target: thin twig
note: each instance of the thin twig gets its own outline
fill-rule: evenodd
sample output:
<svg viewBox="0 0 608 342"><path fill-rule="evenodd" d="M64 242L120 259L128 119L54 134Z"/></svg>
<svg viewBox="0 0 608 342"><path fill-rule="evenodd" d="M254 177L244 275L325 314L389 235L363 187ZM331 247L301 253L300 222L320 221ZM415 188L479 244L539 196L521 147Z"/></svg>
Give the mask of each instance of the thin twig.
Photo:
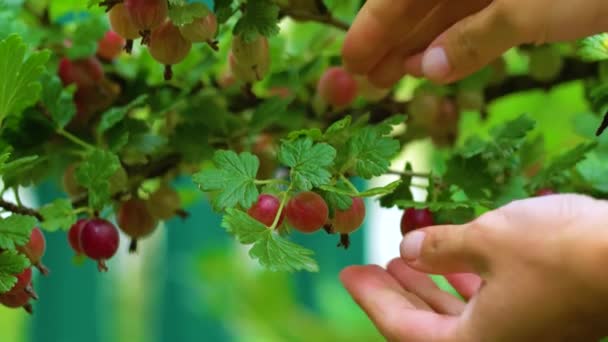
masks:
<svg viewBox="0 0 608 342"><path fill-rule="evenodd" d="M43 217L39 212L34 209L23 206L20 206L10 202L0 199L0 208L2 208L8 211L16 214L20 214L30 216L32 216L36 218L40 221L44 221Z"/></svg>

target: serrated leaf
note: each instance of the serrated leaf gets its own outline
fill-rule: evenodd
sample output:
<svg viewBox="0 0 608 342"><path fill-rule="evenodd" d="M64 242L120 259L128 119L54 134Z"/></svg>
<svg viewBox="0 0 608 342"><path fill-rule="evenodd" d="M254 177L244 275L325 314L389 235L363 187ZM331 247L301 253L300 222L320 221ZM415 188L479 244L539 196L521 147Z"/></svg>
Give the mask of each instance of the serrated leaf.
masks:
<svg viewBox="0 0 608 342"><path fill-rule="evenodd" d="M45 74L42 78L42 84L44 85L42 89L41 100L45 108L51 116L57 127L64 128L72 119L76 113L76 108L73 99L74 85L64 88L60 79L55 75Z"/></svg>
<svg viewBox="0 0 608 342"><path fill-rule="evenodd" d="M324 136L321 130L317 128L312 128L314 129L304 129L290 132L287 137L287 140L293 141L298 139L307 137L316 142L316 141L320 141L322 140Z"/></svg>
<svg viewBox="0 0 608 342"><path fill-rule="evenodd" d="M242 153L238 155L232 151L217 151L213 159L216 169L203 170L192 177L194 181L202 191L209 192L217 192L217 195L213 201L216 208L220 210L233 207L240 205L245 208L249 208L257 200L259 193L255 183L256 177L259 167L259 159L254 155L250 153Z"/></svg>
<svg viewBox="0 0 608 342"><path fill-rule="evenodd" d="M251 257L258 260L262 266L272 271L276 271L291 272L303 270L314 272L318 272L318 265L312 257L313 252L287 240L276 234L244 212L230 207L223 219L222 226L230 233L234 235L240 243L247 245L253 245L249 253Z"/></svg>
<svg viewBox="0 0 608 342"><path fill-rule="evenodd" d="M413 200L413 195L411 189L412 177L407 174L404 174L399 181L397 187L379 199L380 204L382 207L389 208L395 206L395 201L400 200ZM405 169L406 172L412 172L413 170L411 163L407 163Z"/></svg>
<svg viewBox="0 0 608 342"><path fill-rule="evenodd" d="M48 231L69 230L71 226L76 220L77 218L74 212L71 201L67 199L56 199L56 200L40 208L40 214L43 216L44 220L41 224L42 228Z"/></svg>
<svg viewBox="0 0 608 342"><path fill-rule="evenodd" d="M383 121L380 124L376 125L376 129L381 136L388 135L393 131L394 126L396 126L402 124L406 122L407 116L405 115L394 115Z"/></svg>
<svg viewBox="0 0 608 342"><path fill-rule="evenodd" d="M0 42L0 81L0 125L7 115L18 115L25 109L35 104L40 97L42 86L39 80L41 75L45 70L45 65L50 56L50 52L45 50L34 52L26 58L26 54L27 46L18 35L13 34Z"/></svg>
<svg viewBox="0 0 608 342"><path fill-rule="evenodd" d="M109 151L98 149L92 151L78 167L75 174L77 182L88 190L88 196L89 206L97 210L101 210L110 200L110 187L109 180L121 166L118 156Z"/></svg>
<svg viewBox="0 0 608 342"><path fill-rule="evenodd" d="M595 61L608 60L608 33L602 33L584 39L580 41L579 46L579 51L578 53L581 58L586 61Z"/></svg>
<svg viewBox="0 0 608 342"><path fill-rule="evenodd" d="M287 167L291 168L290 173L291 179L296 189L305 191L328 183L331 177L331 173L328 169L333 163L336 156L336 150L330 145L323 143L314 143L310 138L304 138L291 142L284 142L279 150L278 157L281 163Z"/></svg>
<svg viewBox="0 0 608 342"><path fill-rule="evenodd" d="M97 130L99 134L101 134L113 127L123 119L129 112L135 108L140 107L145 105L148 99L148 95L143 94L136 98L128 104L124 106L120 107L114 107L103 113L100 120Z"/></svg>
<svg viewBox="0 0 608 342"><path fill-rule="evenodd" d="M257 106L252 116L250 126L250 130L253 132L261 131L278 121L286 110L291 101L290 99L285 99L276 97L268 100L264 102Z"/></svg>
<svg viewBox="0 0 608 342"><path fill-rule="evenodd" d="M26 256L21 254L14 250L6 250L0 253L0 293L4 293L12 289L12 287L16 284L17 280L15 275L19 274L25 270L26 268L30 266L30 262Z"/></svg>
<svg viewBox="0 0 608 342"><path fill-rule="evenodd" d="M192 23L195 20L207 16L210 12L209 8L203 3L198 2L196 3L190 3L174 4L169 10L169 17L172 22L176 25L184 25Z"/></svg>
<svg viewBox="0 0 608 342"><path fill-rule="evenodd" d="M280 8L271 0L249 0L245 5L245 9L243 15L234 27L234 35L241 35L246 42L251 42L259 35L270 37L275 35L279 32L278 19Z"/></svg>
<svg viewBox="0 0 608 342"><path fill-rule="evenodd" d="M351 126L352 121L352 117L351 116L347 116L342 119L333 123L326 131L325 134L326 137L331 136L337 134Z"/></svg>
<svg viewBox="0 0 608 342"><path fill-rule="evenodd" d="M378 131L370 127L362 128L349 142L349 154L350 160L354 163L356 172L361 177L367 179L383 175L389 168L392 160L396 155L400 149L400 145L398 141L388 137L384 137L379 135Z"/></svg>
<svg viewBox="0 0 608 342"><path fill-rule="evenodd" d="M597 142L593 142L589 143L582 143L569 151L562 154L554 159L532 179L530 186L534 189L536 189L544 184L550 183L553 178L559 176L575 167L580 162L584 160L589 152L593 150L597 146Z"/></svg>
<svg viewBox="0 0 608 342"><path fill-rule="evenodd" d="M36 219L30 216L14 214L6 218L0 220L0 249L14 249L18 246L26 245L29 240L31 232L37 223Z"/></svg>

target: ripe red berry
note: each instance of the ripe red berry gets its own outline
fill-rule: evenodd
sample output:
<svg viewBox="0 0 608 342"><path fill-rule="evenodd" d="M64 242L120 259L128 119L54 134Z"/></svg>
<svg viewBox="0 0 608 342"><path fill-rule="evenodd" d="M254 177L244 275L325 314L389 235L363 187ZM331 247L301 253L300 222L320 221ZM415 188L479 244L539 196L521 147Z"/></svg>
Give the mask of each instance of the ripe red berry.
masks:
<svg viewBox="0 0 608 342"><path fill-rule="evenodd" d="M80 242L80 234L85 225L88 223L88 219L81 219L74 223L71 227L68 233L68 240L70 245L77 255L82 255L83 251Z"/></svg>
<svg viewBox="0 0 608 342"><path fill-rule="evenodd" d="M361 198L357 197L353 199L353 203L349 209L345 210L336 209L334 217L332 221L332 227L335 232L342 234L349 234L353 232L359 228L363 224L366 214L366 210L364 200Z"/></svg>
<svg viewBox="0 0 608 342"><path fill-rule="evenodd" d="M260 36L252 41L247 41L238 35L233 38L231 50L229 56L229 64L234 77L243 82L251 83L263 80L270 68L271 61L268 41L266 37Z"/></svg>
<svg viewBox="0 0 608 342"><path fill-rule="evenodd" d="M9 291L4 294L7 295L17 295L23 292L30 294L30 296L35 298L37 297L33 291L31 287L32 275L32 268L28 268L16 276L17 277L17 281L15 285Z"/></svg>
<svg viewBox="0 0 608 342"><path fill-rule="evenodd" d="M59 65L58 74L64 85L75 84L78 89L86 88L94 86L104 77L103 67L97 58L93 57L75 60L70 60L66 58L62 58Z"/></svg>
<svg viewBox="0 0 608 342"><path fill-rule="evenodd" d="M248 210L248 214L255 219L260 222L264 224L268 227L272 226L274 222L280 207L280 200L276 197L271 195L265 194L259 195L259 197L257 202ZM283 210L279 219L277 227L281 226L284 220L285 212Z"/></svg>
<svg viewBox="0 0 608 342"><path fill-rule="evenodd" d="M127 41L124 47L127 53L131 53L132 48L133 44L133 40L140 37L139 29L136 27L128 13L123 3L118 3L112 7L108 14L111 29Z"/></svg>
<svg viewBox="0 0 608 342"><path fill-rule="evenodd" d="M401 222L401 231L403 235L405 235L410 232L414 230L431 226L435 224L433 216L430 210L426 209L418 209L410 208L405 210Z"/></svg>
<svg viewBox="0 0 608 342"><path fill-rule="evenodd" d="M165 80L170 80L172 77L172 65L177 64L184 60L188 55L192 47L192 43L184 38L181 34L179 30L171 21L168 21L159 27L153 30L150 36L149 51L152 57L157 61L165 65Z"/></svg>
<svg viewBox="0 0 608 342"><path fill-rule="evenodd" d="M8 295L6 294L0 295L0 303L6 307L11 308L22 308L32 315L33 309L30 303L31 297L27 292L21 292L15 295Z"/></svg>
<svg viewBox="0 0 608 342"><path fill-rule="evenodd" d="M49 272L47 268L41 263L42 257L44 256L46 248L46 240L43 233L40 229L36 227L31 231L30 239L27 244L23 246L19 246L17 249L28 257L30 261L43 275L47 275Z"/></svg>
<svg viewBox="0 0 608 342"><path fill-rule="evenodd" d="M103 219L91 219L82 229L80 236L80 245L85 255L98 262L98 268L100 272L109 270L104 262L113 257L117 251L119 246L119 233L115 226L111 223Z"/></svg>
<svg viewBox="0 0 608 342"><path fill-rule="evenodd" d="M211 43L217 33L218 25L216 17L214 14L211 13L203 17L195 19L192 23L187 24L180 27L180 31L185 38L194 43L198 43L203 42Z"/></svg>
<svg viewBox="0 0 608 342"><path fill-rule="evenodd" d="M540 189L537 191L536 191L535 195L539 197L544 196L554 195L557 194L554 190L549 188L544 188L546 189Z"/></svg>
<svg viewBox="0 0 608 342"><path fill-rule="evenodd" d="M151 31L162 25L166 20L168 13L168 7L167 0L125 0L124 3L126 10L132 22L142 36L142 44L147 45L149 42L149 38Z"/></svg>
<svg viewBox="0 0 608 342"><path fill-rule="evenodd" d="M132 239L129 249L130 252L136 252L137 248L137 241L151 234L156 229L158 222L156 218L151 214L145 201L138 198L132 198L122 203L117 212L117 222L120 229Z"/></svg>
<svg viewBox="0 0 608 342"><path fill-rule="evenodd" d="M317 91L321 98L328 104L335 108L343 108L349 106L356 99L358 88L356 79L342 67L332 67L327 69L320 79L317 86Z"/></svg>
<svg viewBox="0 0 608 342"><path fill-rule="evenodd" d="M312 192L302 192L293 197L288 203L285 210L287 220L293 228L304 233L312 233L322 228L328 220L329 210L325 201L319 194Z"/></svg>
<svg viewBox="0 0 608 342"><path fill-rule="evenodd" d="M181 208L181 200L178 193L166 183L160 186L155 192L150 195L147 202L147 206L150 213L160 220L167 220L173 218Z"/></svg>
<svg viewBox="0 0 608 342"><path fill-rule="evenodd" d="M98 42L98 46L97 55L102 58L108 61L111 61L118 57L122 51L125 45L125 40L121 36L116 33L112 31L108 31L102 39Z"/></svg>

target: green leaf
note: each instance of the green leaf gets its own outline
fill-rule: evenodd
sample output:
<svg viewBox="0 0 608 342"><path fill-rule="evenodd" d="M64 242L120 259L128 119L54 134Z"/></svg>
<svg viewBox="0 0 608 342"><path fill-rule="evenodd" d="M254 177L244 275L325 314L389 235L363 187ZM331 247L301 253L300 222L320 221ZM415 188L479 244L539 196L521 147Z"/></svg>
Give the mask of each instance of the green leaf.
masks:
<svg viewBox="0 0 608 342"><path fill-rule="evenodd" d="M4 293L10 291L17 281L16 275L22 273L26 268L30 266L30 262L26 256L21 254L14 250L6 250L0 253L0 293Z"/></svg>
<svg viewBox="0 0 608 342"><path fill-rule="evenodd" d="M389 169L392 159L399 151L400 145L397 140L387 137L380 136L376 129L369 127L362 129L349 141L350 159L354 163L357 175L363 178L368 179L384 174Z"/></svg>
<svg viewBox="0 0 608 342"><path fill-rule="evenodd" d="M352 118L351 116L347 116L342 119L333 123L326 131L325 133L325 137L331 136L339 133L350 127L350 126L352 122Z"/></svg>
<svg viewBox="0 0 608 342"><path fill-rule="evenodd" d="M495 206L500 207L509 203L515 200L524 199L530 197L528 192L526 190L527 182L526 178L522 177L511 177L508 183L502 186L499 194L495 201Z"/></svg>
<svg viewBox="0 0 608 342"><path fill-rule="evenodd" d="M382 196L379 201L381 206L385 208L390 208L394 207L397 200L413 200L413 195L411 191L411 185L413 177L404 174L401 178L396 188ZM411 163L407 163L405 170L407 172L412 172L413 170Z"/></svg>
<svg viewBox="0 0 608 342"><path fill-rule="evenodd" d="M536 189L546 184L550 183L553 178L558 177L571 170L580 162L584 160L589 152L593 150L597 146L597 142L592 142L590 143L583 143L557 157L553 160L533 178L530 185L532 189Z"/></svg>
<svg viewBox="0 0 608 342"><path fill-rule="evenodd" d="M56 231L61 229L66 231L70 229L71 225L75 222L77 218L74 212L71 201L67 199L56 199L56 200L40 208L40 214L43 216L44 220L41 224L42 228L48 231Z"/></svg>
<svg viewBox="0 0 608 342"><path fill-rule="evenodd" d="M232 16L234 12L232 8L233 0L216 0L214 1L215 5L215 12L217 17L218 23L225 23Z"/></svg>
<svg viewBox="0 0 608 342"><path fill-rule="evenodd" d="M234 28L234 35L242 35L244 40L248 42L255 40L258 35L269 37L275 35L279 32L278 19L280 8L271 0L249 0L244 5L244 13L237 23Z"/></svg>
<svg viewBox="0 0 608 342"><path fill-rule="evenodd" d="M319 268L313 257L313 252L283 238L267 228L244 212L233 208L230 208L224 217L222 225L228 232L234 235L240 243L247 245L253 245L249 253L251 257L258 260L262 266L272 271L289 272L299 271L303 270L311 272L317 272Z"/></svg>
<svg viewBox="0 0 608 342"><path fill-rule="evenodd" d="M120 161L117 155L109 151L98 149L92 151L78 167L75 174L77 182L88 190L88 194L89 206L97 210L101 210L111 199L109 180L120 167Z"/></svg>
<svg viewBox="0 0 608 342"><path fill-rule="evenodd" d="M378 187L369 189L363 192L359 193L359 197L372 197L385 195L390 194L394 192L402 186L403 182L402 180L399 180L392 182L387 185L383 187Z"/></svg>
<svg viewBox="0 0 608 342"><path fill-rule="evenodd" d="M495 179L488 171L487 163L479 156L466 159L455 154L447 163L447 169L443 179L446 184L451 184L456 185L462 189L470 198L477 199L483 199L487 197L487 190L491 190L495 185Z"/></svg>
<svg viewBox="0 0 608 342"><path fill-rule="evenodd" d="M608 60L608 33L604 33L596 35L584 39L579 42L579 55L583 60L588 61L595 61Z"/></svg>
<svg viewBox="0 0 608 342"><path fill-rule="evenodd" d="M590 153L587 159L581 162L577 165L576 169L583 179L594 189L603 193L608 193L608 159L605 155L601 155L597 153Z"/></svg>
<svg viewBox="0 0 608 342"><path fill-rule="evenodd" d="M37 223L36 219L30 216L14 214L6 218L0 220L0 249L14 249L18 246L26 245L29 240L31 232Z"/></svg>
<svg viewBox="0 0 608 342"><path fill-rule="evenodd" d="M50 56L50 52L45 50L32 53L26 58L27 47L19 36L13 34L0 42L0 85L0 124L9 115L18 115L25 109L35 104L40 97L42 86L39 80L41 75L45 70L45 65Z"/></svg>
<svg viewBox="0 0 608 342"><path fill-rule="evenodd" d="M290 104L291 100L277 97L265 101L257 106L252 116L249 130L253 132L258 132L263 130L270 126L276 122L280 119L282 114L287 110L287 106Z"/></svg>
<svg viewBox="0 0 608 342"><path fill-rule="evenodd" d="M148 99L148 95L143 94L136 98L128 104L124 106L120 107L114 107L103 113L100 120L97 130L100 135L120 122L130 111L138 107L142 107L147 103Z"/></svg>
<svg viewBox="0 0 608 342"><path fill-rule="evenodd" d="M169 11L169 17L175 25L184 25L192 23L195 20L201 18L206 17L210 12L209 8L203 3L198 2L196 3L191 3L176 5L172 6Z"/></svg>
<svg viewBox="0 0 608 342"><path fill-rule="evenodd" d="M330 145L323 143L314 144L312 140L308 138L304 138L291 142L284 142L279 150L278 157L281 163L286 166L291 168L291 179L296 189L304 191L323 185L328 184L331 177L331 173L328 169L333 163L336 156L336 150Z"/></svg>
<svg viewBox="0 0 608 342"><path fill-rule="evenodd" d="M41 100L45 108L51 116L58 127L63 129L72 119L76 113L76 108L73 99L73 94L75 87L72 85L66 88L64 88L60 79L55 75L47 74L43 75L41 83L44 84L41 96Z"/></svg>
<svg viewBox="0 0 608 342"><path fill-rule="evenodd" d="M394 126L396 126L402 124L406 122L407 116L405 115L394 115L385 120L376 126L376 129L381 136L388 135L393 131Z"/></svg>
<svg viewBox="0 0 608 342"><path fill-rule="evenodd" d="M218 192L217 196L214 200L215 207L220 209L220 210L233 207L240 204L243 208L249 208L257 200L259 193L255 183L256 177L259 167L259 159L250 153L242 153L239 155L232 151L217 151L213 159L216 169L203 170L192 177L194 181L202 191L209 192Z"/></svg>
<svg viewBox="0 0 608 342"><path fill-rule="evenodd" d="M317 142L322 140L324 136L321 130L317 128L314 128L310 129L304 129L290 132L287 137L287 140L293 141L302 138L309 138L313 141Z"/></svg>

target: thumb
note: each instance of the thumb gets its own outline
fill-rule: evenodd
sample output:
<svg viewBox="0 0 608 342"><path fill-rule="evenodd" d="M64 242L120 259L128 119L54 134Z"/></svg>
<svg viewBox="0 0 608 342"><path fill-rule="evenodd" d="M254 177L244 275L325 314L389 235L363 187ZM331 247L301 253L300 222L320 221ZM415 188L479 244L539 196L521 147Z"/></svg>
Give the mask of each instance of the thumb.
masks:
<svg viewBox="0 0 608 342"><path fill-rule="evenodd" d="M457 225L435 226L417 230L405 235L400 248L402 258L412 267L425 273L442 274L465 273L474 273L480 275L488 272L490 254L487 249L488 245L485 240L486 232L481 233L476 223L465 225Z"/></svg>
<svg viewBox="0 0 608 342"><path fill-rule="evenodd" d="M515 29L512 21L508 19L510 15L503 2L495 1L483 10L461 20L439 36L422 55L421 66L424 76L432 81L439 83L447 83L459 80L477 71L497 58L511 48L525 40L522 35L517 33L522 31Z"/></svg>

